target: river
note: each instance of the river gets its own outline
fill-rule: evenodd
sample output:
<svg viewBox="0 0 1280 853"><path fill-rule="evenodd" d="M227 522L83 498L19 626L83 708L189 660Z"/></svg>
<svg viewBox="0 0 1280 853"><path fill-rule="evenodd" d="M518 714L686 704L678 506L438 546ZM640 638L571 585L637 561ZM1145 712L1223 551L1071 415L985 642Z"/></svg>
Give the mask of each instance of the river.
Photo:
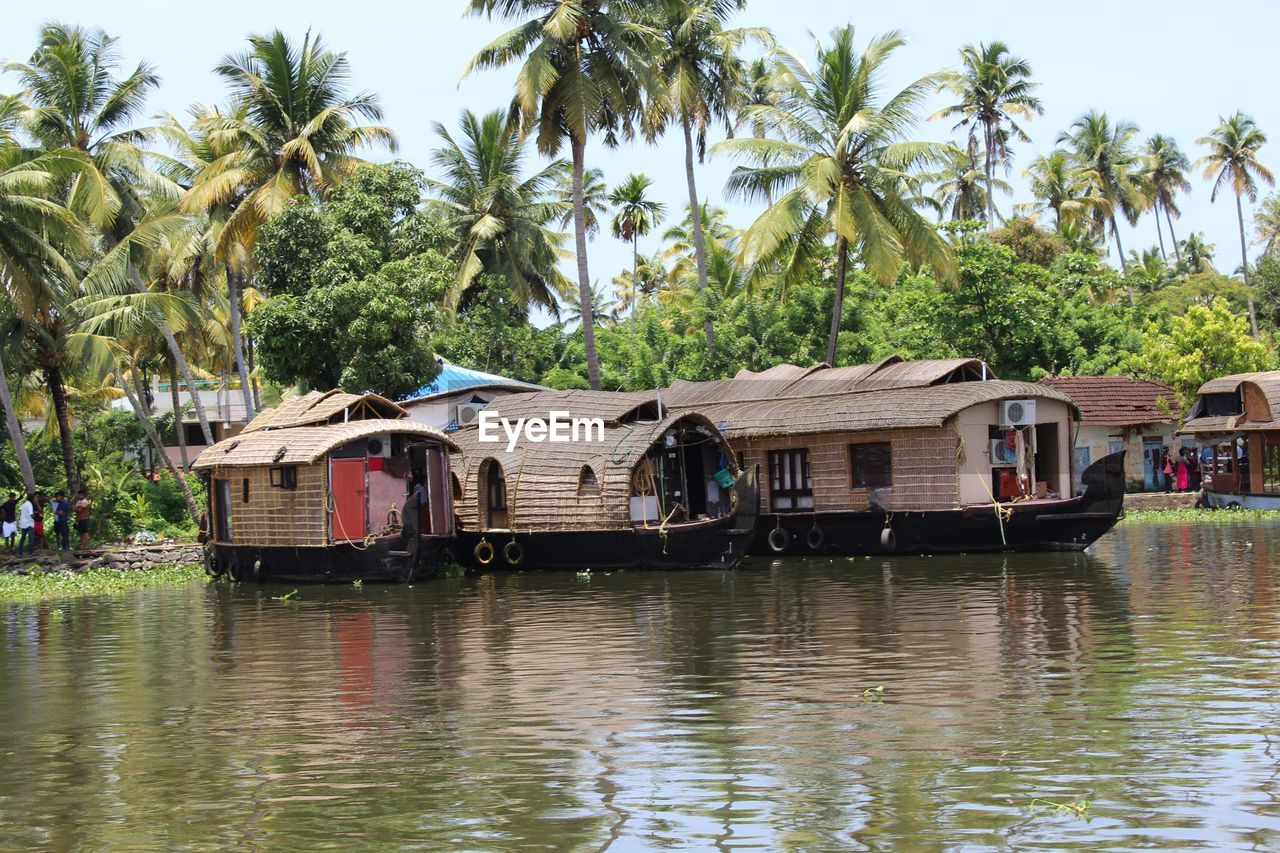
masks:
<svg viewBox="0 0 1280 853"><path fill-rule="evenodd" d="M203 584L38 605L7 605L0 663L0 847L117 850L183 845L193 848L637 849L674 848L858 849L1057 846L1278 849L1280 838L1280 531L1267 523L1156 524L1121 527L1084 554L756 562L732 572L523 573L390 586L307 588L282 601L289 588Z"/></svg>

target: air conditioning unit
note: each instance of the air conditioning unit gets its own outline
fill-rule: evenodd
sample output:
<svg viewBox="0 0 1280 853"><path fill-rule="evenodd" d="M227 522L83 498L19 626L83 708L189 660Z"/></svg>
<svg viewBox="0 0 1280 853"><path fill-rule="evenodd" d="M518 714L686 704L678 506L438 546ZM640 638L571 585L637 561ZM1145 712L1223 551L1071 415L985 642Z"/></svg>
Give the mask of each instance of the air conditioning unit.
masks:
<svg viewBox="0 0 1280 853"><path fill-rule="evenodd" d="M391 439L390 435L376 435L367 439L366 447L368 456L375 457L389 458L391 455Z"/></svg>
<svg viewBox="0 0 1280 853"><path fill-rule="evenodd" d="M487 407L488 403L479 402L457 404L455 414L455 422L460 427L475 421L480 411Z"/></svg>
<svg viewBox="0 0 1280 853"><path fill-rule="evenodd" d="M1014 427L1033 426L1036 421L1036 405L1035 400L1024 399L1000 401L1000 427Z"/></svg>

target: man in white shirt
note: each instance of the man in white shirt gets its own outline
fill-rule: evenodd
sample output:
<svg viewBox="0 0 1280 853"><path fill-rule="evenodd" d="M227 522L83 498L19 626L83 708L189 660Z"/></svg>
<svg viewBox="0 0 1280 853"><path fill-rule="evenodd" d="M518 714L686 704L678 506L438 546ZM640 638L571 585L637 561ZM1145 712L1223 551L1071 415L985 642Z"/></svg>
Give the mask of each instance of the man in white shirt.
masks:
<svg viewBox="0 0 1280 853"><path fill-rule="evenodd" d="M20 535L17 552L22 555L25 546L28 554L34 554L35 544L34 495L28 494L19 509L19 519Z"/></svg>

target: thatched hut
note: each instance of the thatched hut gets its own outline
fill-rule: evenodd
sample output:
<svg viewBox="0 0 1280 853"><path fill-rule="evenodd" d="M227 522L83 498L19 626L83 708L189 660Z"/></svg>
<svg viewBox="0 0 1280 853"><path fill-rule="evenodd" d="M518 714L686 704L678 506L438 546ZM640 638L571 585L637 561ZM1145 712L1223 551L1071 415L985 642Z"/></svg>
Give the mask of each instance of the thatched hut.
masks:
<svg viewBox="0 0 1280 853"><path fill-rule="evenodd" d="M448 481L448 452L455 444L435 427L407 420L407 413L394 403L374 394L356 395L333 391L296 397L258 415L240 435L209 447L193 465L208 484L210 569L238 578L346 581L354 579L411 579L431 574L448 555L453 530Z"/></svg>
<svg viewBox="0 0 1280 853"><path fill-rule="evenodd" d="M459 448L454 457L454 501L459 521L459 553L482 565L530 566L544 568L602 568L614 566L728 566L740 559L754 530L756 495L753 477L743 477L725 440L710 421L693 411L674 415L660 410L658 395L576 391L530 393L502 400L483 411L481 420L452 434ZM542 427L555 431L561 422L568 441L552 441ZM495 423L504 418L508 429L524 424L515 441ZM529 437L529 423L542 423Z"/></svg>

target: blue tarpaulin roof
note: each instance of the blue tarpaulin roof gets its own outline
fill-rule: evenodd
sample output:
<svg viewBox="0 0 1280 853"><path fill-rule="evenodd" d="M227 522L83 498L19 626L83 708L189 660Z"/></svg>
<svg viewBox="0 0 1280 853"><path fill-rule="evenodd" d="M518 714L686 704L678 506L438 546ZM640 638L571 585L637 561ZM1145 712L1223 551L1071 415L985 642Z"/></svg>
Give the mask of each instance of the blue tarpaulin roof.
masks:
<svg viewBox="0 0 1280 853"><path fill-rule="evenodd" d="M496 386L537 390L543 390L545 387L501 376L467 368L441 361L441 370L433 382L418 389L406 398L412 400L477 387Z"/></svg>

